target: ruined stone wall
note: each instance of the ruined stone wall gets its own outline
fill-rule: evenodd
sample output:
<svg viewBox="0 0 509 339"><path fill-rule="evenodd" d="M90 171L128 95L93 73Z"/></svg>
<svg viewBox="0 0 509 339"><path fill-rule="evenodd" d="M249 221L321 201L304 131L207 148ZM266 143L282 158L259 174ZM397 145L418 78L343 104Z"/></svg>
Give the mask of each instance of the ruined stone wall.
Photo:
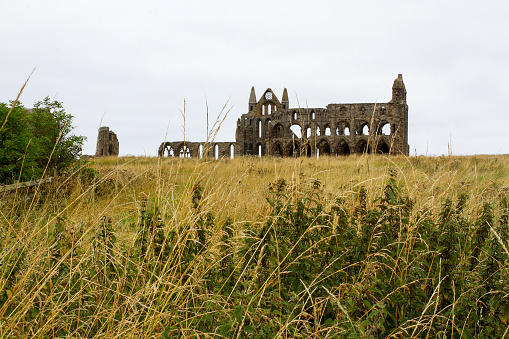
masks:
<svg viewBox="0 0 509 339"><path fill-rule="evenodd" d="M204 142L194 142L175 141L171 142L163 142L160 146L158 152L158 156L165 156L187 158L194 157L216 159L238 155L235 149L235 142L212 142L208 143Z"/></svg>
<svg viewBox="0 0 509 339"><path fill-rule="evenodd" d="M119 144L117 136L114 132L109 130L109 127L104 126L99 128L97 141L96 152L95 156L119 156Z"/></svg>
<svg viewBox="0 0 509 339"><path fill-rule="evenodd" d="M289 108L288 91L284 89L281 102L270 88L266 89L258 101L252 87L248 105L248 113L242 115L237 121L236 142L211 143L208 147L204 143L192 142L166 142L161 144L158 154L185 157L203 157L204 147L208 148L209 158L218 158L232 155L308 156L360 154L364 153L409 154L408 137L408 107L406 101L406 90L400 73L393 84L391 101L384 103L364 103L330 104L323 108Z"/></svg>
<svg viewBox="0 0 509 339"><path fill-rule="evenodd" d="M325 108L283 108L288 107L287 90L283 91L283 98L280 102L270 88L265 91L258 102L252 88L249 106L249 112L241 116L237 123L236 140L240 154L245 155L295 156L302 155L345 155L353 153L372 153L409 154L408 140L408 107L406 103L406 91L402 79L402 75L398 75L393 86L393 97L391 101L386 103L330 104ZM273 109L261 109L269 106Z"/></svg>

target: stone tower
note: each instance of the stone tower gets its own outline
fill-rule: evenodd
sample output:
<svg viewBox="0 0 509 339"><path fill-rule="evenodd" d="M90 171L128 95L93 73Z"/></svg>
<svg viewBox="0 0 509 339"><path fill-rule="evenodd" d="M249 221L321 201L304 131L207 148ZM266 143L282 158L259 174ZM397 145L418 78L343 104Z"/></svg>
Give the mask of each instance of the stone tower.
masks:
<svg viewBox="0 0 509 339"><path fill-rule="evenodd" d="M109 130L109 127L104 126L99 128L97 142L96 152L95 156L119 156L119 144L117 136L114 132Z"/></svg>

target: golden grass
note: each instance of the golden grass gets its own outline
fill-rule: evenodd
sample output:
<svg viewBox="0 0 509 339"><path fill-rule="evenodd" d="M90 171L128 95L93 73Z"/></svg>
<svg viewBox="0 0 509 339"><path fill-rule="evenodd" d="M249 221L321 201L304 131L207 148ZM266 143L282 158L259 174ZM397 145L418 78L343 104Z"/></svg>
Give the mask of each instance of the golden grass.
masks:
<svg viewBox="0 0 509 339"><path fill-rule="evenodd" d="M94 335L114 338L159 337L167 325L178 318L164 311L169 302L177 309L184 311L200 303L213 302L222 303L225 310L233 311L237 305L229 304L229 298L210 294L201 286L212 264L204 258L196 259L188 269L189 281L180 280L178 270L171 262L166 263L168 272L153 281L143 267L135 280L144 281L145 287L132 295L122 295L122 286L126 281L116 282L114 300L106 300L98 295L95 301L97 313L84 324L75 314L71 320L60 318L59 312L72 302L63 297L52 297L52 307L56 316L34 318L45 319L43 323L26 323L24 319L30 306L52 295L50 283L53 275L58 274L69 279L68 289L77 297L90 302L94 297L92 277L83 274L80 287L73 286L71 276L77 272L60 272L58 267L65 267L75 256L84 265L97 254L92 245L103 219L110 219L117 241L117 248L131 248L136 244L137 228L145 210L157 205L160 213L161 224L171 228L194 225L207 213L214 214L217 228L210 230L207 254L220 262L223 231L218 227L231 217L234 238L242 240L249 236L243 226L247 221L260 229L273 209L266 200L271 186L283 178L294 197L303 196L301 190L318 181L328 210L340 198L344 198L347 207L355 208L357 193L361 186L366 188L368 207L375 207L375 198L382 195L391 171L395 173L398 186L421 210L428 210L436 220L446 198L456 199L461 193L469 196L465 211L467 216L478 217L481 205L491 203L501 195L509 195L509 156L421 157L356 155L347 157L295 158L245 157L207 161L196 159L134 157L95 158L83 167L97 171L98 177L88 180L80 168L37 190L25 190L19 194L5 193L0 196L0 238L2 242L2 259L4 263L15 258L16 242L27 251L17 282L12 286L6 277L0 282L0 296L5 298L0 314L0 337L22 336L21 329L32 328L28 336L51 337L57 329L75 326L75 333L93 333L78 328L94 328L93 319L105 323ZM60 220L65 220L65 243L56 257L57 263L49 274L37 280L35 290L27 291L29 282L40 266L39 258L51 258L52 247L47 246L55 225ZM199 337L189 327L190 317L176 326L184 337ZM204 188L198 212L193 207L193 195L198 186ZM143 298L151 308L143 317L138 305ZM296 319L280 319L282 332ZM114 312L120 306L125 318L115 322ZM127 253L117 250L115 260L122 263ZM319 326L315 324L315 337L326 337ZM314 312L319 314L322 301L316 301ZM179 251L169 257L184 260ZM331 298L335 300L341 296L331 291ZM4 277L7 269L5 264L1 269ZM246 288L249 293L264 293ZM83 253L72 252L78 246ZM271 278L272 283L279 281L277 276ZM80 239L70 239L77 233ZM421 216L411 215L415 221ZM241 276L237 282L245 284ZM239 326L238 337L244 325ZM127 266L119 267L127 272Z"/></svg>
<svg viewBox="0 0 509 339"><path fill-rule="evenodd" d="M403 188L407 190L411 198L421 205L439 206L445 195L452 196L456 194L469 192L474 198L484 191L503 192L509 189L509 155L490 156L402 157L364 156L308 158L269 158L245 157L205 162L199 159L114 157L94 159L92 167L99 171L99 187L108 182L111 186L106 196L90 201L84 201L87 210L97 209L112 216L138 207L134 205L143 195L155 200L170 195L178 197L199 182L203 185L208 198L207 207L217 212L221 211L240 220L252 220L266 211L267 205L260 202L265 200L271 182L283 179L296 185L313 180L320 180L324 193L332 197L347 196L357 187L363 185L373 194L378 194L370 188L382 189L390 167L398 172L398 179Z"/></svg>

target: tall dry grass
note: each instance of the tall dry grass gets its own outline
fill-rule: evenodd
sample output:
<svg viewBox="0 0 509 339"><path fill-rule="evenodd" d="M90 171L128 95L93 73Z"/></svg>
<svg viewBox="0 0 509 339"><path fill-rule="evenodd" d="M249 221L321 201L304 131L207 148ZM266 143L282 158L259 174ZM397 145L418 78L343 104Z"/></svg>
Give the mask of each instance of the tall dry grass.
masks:
<svg viewBox="0 0 509 339"><path fill-rule="evenodd" d="M503 234L508 211L501 202L509 193L509 156L436 157L390 157L365 155L340 158L269 158L247 157L209 161L197 159L129 157L93 159L45 186L0 195L1 280L0 285L0 337L98 337L125 338L180 337L184 338L229 337L245 338L282 337L322 338L431 337L507 336L507 291L500 281L507 273L507 239ZM501 250L489 252L498 243Z"/></svg>

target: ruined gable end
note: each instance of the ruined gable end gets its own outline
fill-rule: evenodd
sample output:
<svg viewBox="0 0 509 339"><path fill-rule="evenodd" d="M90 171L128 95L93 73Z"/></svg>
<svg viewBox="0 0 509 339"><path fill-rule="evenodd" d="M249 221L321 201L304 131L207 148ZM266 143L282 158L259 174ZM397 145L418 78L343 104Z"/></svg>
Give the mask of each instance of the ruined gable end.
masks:
<svg viewBox="0 0 509 339"><path fill-rule="evenodd" d="M104 126L99 128L97 142L96 152L95 156L119 156L119 143L116 134L112 131L110 131L109 127Z"/></svg>

